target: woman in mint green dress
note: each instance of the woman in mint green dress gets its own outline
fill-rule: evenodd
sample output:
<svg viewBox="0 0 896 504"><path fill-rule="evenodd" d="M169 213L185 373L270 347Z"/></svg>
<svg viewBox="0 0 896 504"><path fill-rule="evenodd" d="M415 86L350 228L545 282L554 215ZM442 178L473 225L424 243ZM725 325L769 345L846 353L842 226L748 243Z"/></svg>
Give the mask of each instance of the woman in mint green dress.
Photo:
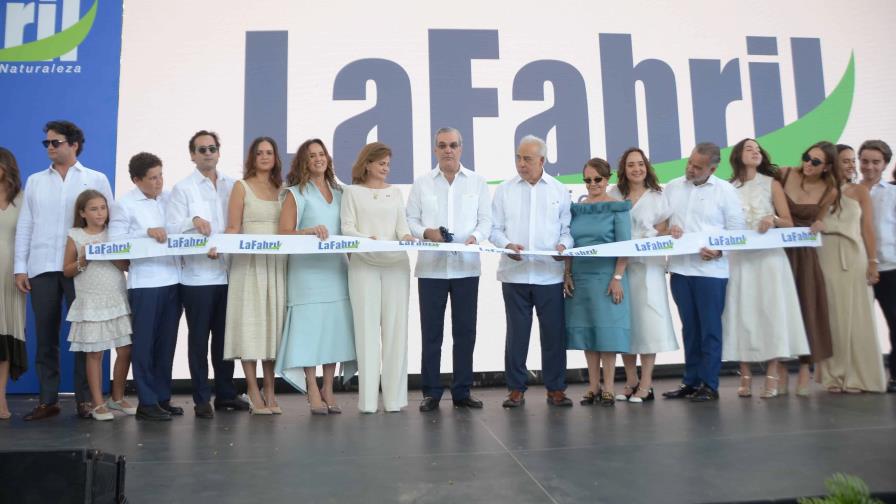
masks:
<svg viewBox="0 0 896 504"><path fill-rule="evenodd" d="M345 254L295 254L289 256L287 288L287 311L275 371L293 386L303 392L307 391L312 413L321 415L341 413L333 394L333 383L337 362L343 363L343 373L346 378L352 376L356 367L353 322L347 282L347 258ZM321 140L313 139L302 143L295 156L287 180L288 189L282 207L279 224L279 234L313 235L322 240L340 233L340 212L342 189L336 181L330 156ZM323 366L323 387L318 387L316 373L318 364Z"/></svg>
<svg viewBox="0 0 896 504"><path fill-rule="evenodd" d="M589 389L581 402L584 406L592 404L598 399L601 405L612 406L615 400L613 387L615 370L616 354L629 352L630 346L630 306L628 296L629 286L625 271L627 259L623 257L575 257L566 259L564 282L567 349L584 350L589 372ZM595 158L588 161L583 170L583 178L588 194L571 207L570 231L576 247L587 246L629 240L631 236L630 201L618 201L605 193L611 173L609 164L604 160ZM603 368L604 389L600 388L601 364Z"/></svg>

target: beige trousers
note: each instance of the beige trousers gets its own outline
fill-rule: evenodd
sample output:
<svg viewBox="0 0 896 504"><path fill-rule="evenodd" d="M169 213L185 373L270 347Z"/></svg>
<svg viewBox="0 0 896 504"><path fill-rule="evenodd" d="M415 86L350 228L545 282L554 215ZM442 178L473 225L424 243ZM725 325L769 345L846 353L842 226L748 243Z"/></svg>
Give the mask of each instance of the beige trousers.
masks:
<svg viewBox="0 0 896 504"><path fill-rule="evenodd" d="M407 338L410 271L408 259L389 266L373 266L353 256L349 264L348 283L353 315L359 382L359 410L364 413L375 413L378 408L378 392L382 381L383 401L385 411L398 411L407 404Z"/></svg>

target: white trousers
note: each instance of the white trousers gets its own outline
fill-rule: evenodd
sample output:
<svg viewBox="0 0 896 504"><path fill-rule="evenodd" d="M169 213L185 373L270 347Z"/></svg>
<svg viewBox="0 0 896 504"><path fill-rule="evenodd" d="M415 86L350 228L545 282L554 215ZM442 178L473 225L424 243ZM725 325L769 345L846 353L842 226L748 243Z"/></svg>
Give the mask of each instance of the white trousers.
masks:
<svg viewBox="0 0 896 504"><path fill-rule="evenodd" d="M398 411L407 404L407 337L410 272L408 259L390 266L372 266L353 256L349 265L348 282L353 315L359 382L359 411L372 414L378 410L378 392L382 381L383 401L385 411Z"/></svg>

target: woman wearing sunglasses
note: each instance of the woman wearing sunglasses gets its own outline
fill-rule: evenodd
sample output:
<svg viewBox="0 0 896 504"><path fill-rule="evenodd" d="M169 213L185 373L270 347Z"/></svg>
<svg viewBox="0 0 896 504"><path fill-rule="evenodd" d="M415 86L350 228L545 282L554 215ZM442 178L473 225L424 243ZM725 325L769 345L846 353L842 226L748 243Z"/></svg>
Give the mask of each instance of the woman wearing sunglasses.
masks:
<svg viewBox="0 0 896 504"><path fill-rule="evenodd" d="M833 356L819 364L817 378L830 393L885 392L886 379L874 322L873 299L869 285L875 285L879 280L876 239L873 220L873 205L870 192L866 186L850 182L855 179L855 153L851 147L842 144L837 146L838 158L844 171L841 206L840 212L826 214L824 219L823 246L817 251L824 271L832 337Z"/></svg>
<svg viewBox="0 0 896 504"><path fill-rule="evenodd" d="M598 400L601 405L611 406L615 403L614 381L616 354L630 352L630 309L628 281L625 275L627 259L607 257L567 257L565 265L564 284L567 349L584 350L588 366L589 388L580 404L589 406ZM571 205L570 231L576 247L589 246L631 239L630 202L617 200L607 194L606 190L611 173L609 164L603 159L595 158L588 161L583 170L583 179L588 193L580 202ZM602 364L603 370L604 390L600 389L600 370Z"/></svg>
<svg viewBox="0 0 896 504"><path fill-rule="evenodd" d="M822 141L811 146L802 154L802 164L798 167L782 170L782 183L794 226L808 227L815 233L823 231L825 215L840 208L842 176L835 146L831 142ZM796 287L811 354L800 356L800 362L797 395L804 397L809 396L809 363L818 363L832 356L831 332L825 283L816 247L794 247L785 249L796 283ZM782 373L780 387L786 390L787 373Z"/></svg>
<svg viewBox="0 0 896 504"><path fill-rule="evenodd" d="M741 382L737 392L740 397L751 397L751 362L767 362L764 388L759 397L769 399L787 393L786 382L780 382L782 375L786 376L786 368L779 370L779 359L808 354L809 350L795 285L789 280L792 276L791 267L782 248L732 252L729 256L730 273L723 316L723 360L740 362ZM764 233L775 227L793 227L793 222L783 189L778 179L778 168L771 161L767 153L755 140L748 138L737 143L731 151L730 162L733 172L730 182L737 190L749 229Z"/></svg>
<svg viewBox="0 0 896 504"><path fill-rule="evenodd" d="M665 275L665 257L629 258L626 270L630 286L631 318L631 341L630 352L622 355L626 376L626 383L623 394L617 395L616 399L639 403L653 399L652 374L657 353L678 350L678 345L674 332L668 299ZM671 212L653 168L644 152L635 146L625 151L620 159L617 173L618 184L609 189L608 194L617 199L630 201L632 205L630 213L632 239L648 238L668 234L668 219ZM641 361L641 378L637 373L637 361L639 354Z"/></svg>

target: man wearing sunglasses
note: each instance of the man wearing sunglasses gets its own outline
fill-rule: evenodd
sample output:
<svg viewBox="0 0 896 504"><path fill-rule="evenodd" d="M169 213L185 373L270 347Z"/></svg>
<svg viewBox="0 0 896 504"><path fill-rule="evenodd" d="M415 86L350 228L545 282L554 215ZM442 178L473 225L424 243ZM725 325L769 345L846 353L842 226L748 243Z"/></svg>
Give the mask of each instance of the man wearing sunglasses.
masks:
<svg viewBox="0 0 896 504"><path fill-rule="evenodd" d="M415 272L418 279L422 342L421 374L424 398L419 407L422 412L431 411L437 408L443 392L440 380L440 368L445 312L449 296L451 300L453 351L453 376L451 393L454 406L468 408L481 408L483 403L470 394L473 378L473 354L475 345L480 261L479 254L419 252ZM460 132L453 128L441 128L436 132L433 149L439 164L415 180L408 199L407 218L410 230L415 237L435 242L456 242L475 244L487 239L491 230L491 199L485 179L461 165L462 139Z"/></svg>
<svg viewBox="0 0 896 504"><path fill-rule="evenodd" d="M214 416L211 400L211 388L208 381L209 334L211 333L211 356L215 387L214 410L248 410L248 404L239 398L233 381L234 363L223 359L224 333L228 284L228 265L226 259L211 251L208 256L196 255L182 256L182 268L180 286L180 297L186 316L188 328L188 361L193 386L194 412L198 418L210 419ZM173 187L167 208L167 226L179 233L194 233L206 236L222 232L226 226L228 201L235 180L217 170L220 153L220 142L216 132L200 130L189 139L189 152L196 169Z"/></svg>
<svg viewBox="0 0 896 504"><path fill-rule="evenodd" d="M680 387L663 394L667 399L689 398L693 402L717 401L722 351L722 319L729 273L727 257L720 251L703 247L699 254L673 256L669 258L670 288L682 322L682 332L685 354L685 373ZM745 218L738 194L732 185L714 175L720 161L720 148L713 143L700 143L694 149L688 159L684 176L669 182L663 192L672 212L670 219L670 234L676 239L686 232L713 231L746 228Z"/></svg>
<svg viewBox="0 0 896 504"><path fill-rule="evenodd" d="M68 230L73 224L75 201L80 193L88 189L99 190L111 204L113 199L110 183L104 174L83 166L76 158L81 154L85 142L83 131L70 121L51 121L44 126L45 138L42 143L51 162L50 168L30 175L26 183L22 208L17 222L14 266L16 287L22 292L31 294L31 304L34 312L37 347L35 361L40 387L40 403L23 419L38 420L58 415L60 328L63 313L61 305L64 296L67 309L71 306L75 296L73 280L63 276L63 256ZM89 418L92 407L86 376L85 353L77 351L74 355L74 388L78 417Z"/></svg>

